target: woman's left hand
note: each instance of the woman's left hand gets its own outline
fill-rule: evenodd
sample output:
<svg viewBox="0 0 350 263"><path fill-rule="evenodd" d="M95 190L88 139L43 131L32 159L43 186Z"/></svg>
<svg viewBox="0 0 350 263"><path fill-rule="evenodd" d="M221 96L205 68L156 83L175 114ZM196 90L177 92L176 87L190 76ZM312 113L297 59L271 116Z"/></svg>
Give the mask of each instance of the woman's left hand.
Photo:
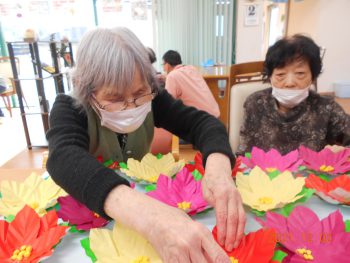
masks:
<svg viewBox="0 0 350 263"><path fill-rule="evenodd" d="M231 176L231 164L229 159L226 155L219 153L213 153L208 156L205 169L205 174L202 180L202 185L203 195L209 204L215 208L218 238L220 245L225 246L226 250L230 251L238 246L244 234L244 231L246 220L245 212L243 208L241 197L237 189Z"/></svg>

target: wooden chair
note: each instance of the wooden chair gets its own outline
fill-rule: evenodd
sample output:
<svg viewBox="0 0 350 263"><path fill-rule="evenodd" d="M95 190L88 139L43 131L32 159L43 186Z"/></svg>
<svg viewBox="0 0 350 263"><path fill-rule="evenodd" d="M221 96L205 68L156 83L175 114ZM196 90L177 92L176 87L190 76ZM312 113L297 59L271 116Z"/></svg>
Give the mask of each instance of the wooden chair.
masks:
<svg viewBox="0 0 350 263"><path fill-rule="evenodd" d="M8 89L4 91L4 92L0 94L4 102L6 108L9 112L11 117L12 117L12 110L10 98L14 95L16 95L16 90L15 83L13 75L10 61L10 57L0 57L0 76L5 78L6 82L8 86ZM17 69L18 74L19 73L20 67L20 62L18 57L15 57L15 61ZM23 97L23 98L25 102L27 107L28 107L27 103L24 96Z"/></svg>
<svg viewBox="0 0 350 263"><path fill-rule="evenodd" d="M229 134L229 140L233 151L236 152L238 148L240 136L240 128L242 124L243 120L243 112L244 114L243 106L246 99L249 95L255 92L269 87L271 85L267 83L263 83L262 79L263 65L263 61L258 61L252 62L232 65L231 67L230 84L231 82L230 105Z"/></svg>

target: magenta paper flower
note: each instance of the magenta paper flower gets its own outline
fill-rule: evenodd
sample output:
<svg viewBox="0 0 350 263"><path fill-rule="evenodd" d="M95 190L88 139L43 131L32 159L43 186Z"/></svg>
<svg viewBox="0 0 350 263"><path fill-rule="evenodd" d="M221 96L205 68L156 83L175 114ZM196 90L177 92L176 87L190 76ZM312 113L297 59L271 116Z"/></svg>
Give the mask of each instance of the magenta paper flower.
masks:
<svg viewBox="0 0 350 263"><path fill-rule="evenodd" d="M96 228L104 226L109 222L97 214L90 210L84 205L79 202L70 196L66 196L58 198L58 201L60 205L60 208L57 213L59 217L65 221L68 221L72 225L76 225L77 230L84 230L86 231L92 228Z"/></svg>
<svg viewBox="0 0 350 263"><path fill-rule="evenodd" d="M301 164L303 160L299 158L298 150L291 151L291 152L283 156L276 150L272 149L267 152L257 147L253 147L251 154L251 158L242 157L242 162L250 168L257 166L269 173L277 170L281 172L287 171L296 171Z"/></svg>
<svg viewBox="0 0 350 263"><path fill-rule="evenodd" d="M342 215L338 210L332 213L327 217L321 220L317 216L311 209L302 206L298 206L293 210L288 218L273 212L267 212L265 222L260 219L256 219L265 227L276 229L277 235L277 241L287 248L293 254L282 262L291 262L295 263L304 262L323 263L328 262L345 263L349 263L350 237L350 233L345 232L345 226Z"/></svg>
<svg viewBox="0 0 350 263"><path fill-rule="evenodd" d="M300 158L303 159L303 164L309 169L319 172L330 174L338 174L343 173L350 172L350 162L347 160L350 156L350 149L345 149L342 151L336 153L331 150L327 148L324 149L319 152L316 152L304 146L300 146L299 150Z"/></svg>
<svg viewBox="0 0 350 263"><path fill-rule="evenodd" d="M202 193L201 181L196 181L193 176L188 170L187 168L183 168L179 173L177 173L174 179L168 177L161 174L157 181L156 190L146 193L150 196L171 206L177 207L183 210L189 214L189 215L193 215L202 211L206 209L208 205L204 199Z"/></svg>

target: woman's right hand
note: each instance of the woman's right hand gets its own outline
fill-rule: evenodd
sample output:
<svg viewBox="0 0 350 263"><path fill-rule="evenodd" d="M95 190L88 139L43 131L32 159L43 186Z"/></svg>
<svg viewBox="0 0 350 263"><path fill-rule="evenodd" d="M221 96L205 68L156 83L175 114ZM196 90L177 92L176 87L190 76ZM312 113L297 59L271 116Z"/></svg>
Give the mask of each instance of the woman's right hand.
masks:
<svg viewBox="0 0 350 263"><path fill-rule="evenodd" d="M146 238L153 246L161 258L166 263L213 263L229 263L230 259L213 238L211 232L203 225L194 221L186 214L177 208L171 207L125 186L118 186L110 192L105 202L105 209L106 213L117 221L134 229Z"/></svg>

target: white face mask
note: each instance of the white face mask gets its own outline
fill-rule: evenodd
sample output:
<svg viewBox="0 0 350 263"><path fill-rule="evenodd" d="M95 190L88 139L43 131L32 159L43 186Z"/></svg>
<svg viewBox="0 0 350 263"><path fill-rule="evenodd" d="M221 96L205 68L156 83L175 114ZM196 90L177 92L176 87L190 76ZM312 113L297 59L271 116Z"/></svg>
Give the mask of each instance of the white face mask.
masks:
<svg viewBox="0 0 350 263"><path fill-rule="evenodd" d="M102 109L98 109L101 117L101 125L108 128L113 131L117 133L125 134L130 133L138 129L142 125L148 114L151 110L151 101L137 107L127 110L110 112Z"/></svg>
<svg viewBox="0 0 350 263"><path fill-rule="evenodd" d="M289 108L293 108L299 104L308 97L309 93L309 90L310 86L307 87L303 89L282 89L272 86L272 94L276 99L276 100L284 106Z"/></svg>

